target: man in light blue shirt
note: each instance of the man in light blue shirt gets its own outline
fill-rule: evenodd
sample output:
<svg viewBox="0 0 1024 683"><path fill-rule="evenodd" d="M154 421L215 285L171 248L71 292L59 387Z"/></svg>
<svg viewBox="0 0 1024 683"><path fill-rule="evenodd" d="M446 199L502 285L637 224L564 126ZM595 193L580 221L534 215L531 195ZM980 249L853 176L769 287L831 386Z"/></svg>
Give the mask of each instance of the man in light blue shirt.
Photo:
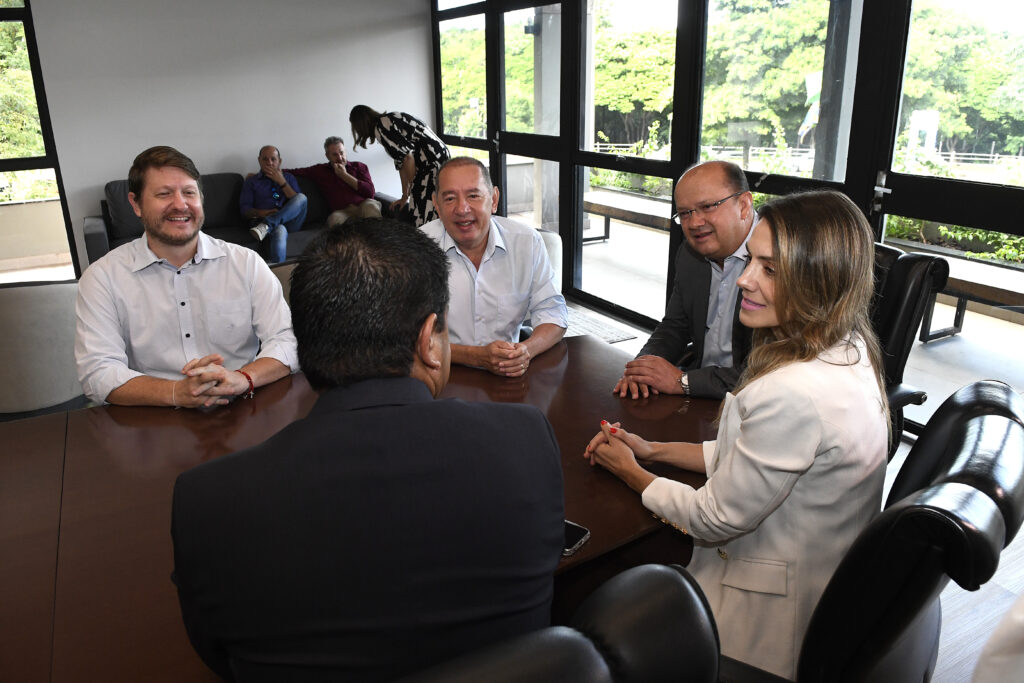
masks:
<svg viewBox="0 0 1024 683"><path fill-rule="evenodd" d="M129 200L144 226L145 235L108 253L84 272L79 284L75 351L79 377L86 395L93 401L117 404L192 407L219 405L298 370L296 343L291 327L291 316L279 282L257 252L201 234L204 217L198 171L190 159L171 147L153 147L138 155L129 173Z"/></svg>
<svg viewBox="0 0 1024 683"><path fill-rule="evenodd" d="M517 377L525 373L532 358L545 351L561 340L567 326L567 310L541 237L534 228L507 218L492 216L497 207L499 192L493 185L486 169L478 160L457 156L445 163L438 172L433 202L441 217L422 226L422 230L438 242L451 263L449 323L452 362L482 368L502 376ZM533 326L533 333L526 341L519 342L520 329L527 318Z"/></svg>

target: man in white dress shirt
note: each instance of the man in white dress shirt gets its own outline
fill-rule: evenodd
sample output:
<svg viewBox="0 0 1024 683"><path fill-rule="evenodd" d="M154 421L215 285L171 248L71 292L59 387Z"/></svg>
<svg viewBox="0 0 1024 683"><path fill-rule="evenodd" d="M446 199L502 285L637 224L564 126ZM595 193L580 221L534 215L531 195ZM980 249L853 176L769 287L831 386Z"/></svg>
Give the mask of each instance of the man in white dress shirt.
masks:
<svg viewBox="0 0 1024 683"><path fill-rule="evenodd" d="M530 359L542 353L561 340L567 327L567 310L541 237L534 228L507 218L492 216L498 205L499 191L493 186L486 168L477 159L457 157L446 162L438 171L433 202L441 218L426 224L420 228L438 242L451 263L449 323L452 362L486 369L497 375L515 377L523 375L529 367ZM527 340L519 342L520 329L528 318L534 330Z"/></svg>
<svg viewBox="0 0 1024 683"><path fill-rule="evenodd" d="M86 395L93 401L117 404L192 407L221 405L240 395L251 396L256 387L270 383L298 369L295 337L292 333L290 312L277 279L257 252L200 233L204 220L199 174L190 158L169 146L150 148L137 156L129 173L129 201L145 227L143 236L108 253L85 271L79 283L75 350L79 377Z"/></svg>

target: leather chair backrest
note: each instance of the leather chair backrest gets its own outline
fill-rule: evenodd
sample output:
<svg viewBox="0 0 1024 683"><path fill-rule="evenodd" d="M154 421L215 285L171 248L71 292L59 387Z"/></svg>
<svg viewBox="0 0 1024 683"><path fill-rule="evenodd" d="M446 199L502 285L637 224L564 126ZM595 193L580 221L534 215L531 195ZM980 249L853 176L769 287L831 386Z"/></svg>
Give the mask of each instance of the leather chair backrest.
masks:
<svg viewBox="0 0 1024 683"><path fill-rule="evenodd" d="M596 683L613 683L614 679L606 661L592 641L574 629L562 626L555 626L536 631L460 657L412 676L401 679L402 683L524 683L535 681L592 681Z"/></svg>
<svg viewBox="0 0 1024 683"><path fill-rule="evenodd" d="M569 627L549 627L455 659L402 680L408 683L467 683L481 681L492 683L533 683L537 681L573 681L631 683L655 683L684 680L694 683L716 683L718 679L719 641L711 610L701 589L685 569L677 566L643 565L626 571L608 581L583 602Z"/></svg>
<svg viewBox="0 0 1024 683"><path fill-rule="evenodd" d="M951 578L967 590L974 590L993 576L1005 538L1004 518L990 497L966 484L949 482L932 486L884 510L859 536L833 575L814 612L801 650L797 679L802 682L927 680L925 673L934 667L939 635L938 596Z"/></svg>
<svg viewBox="0 0 1024 683"><path fill-rule="evenodd" d="M0 285L0 323L6 331L0 337L0 356L6 360L0 367L0 384L7 390L0 392L0 413L18 413L43 409L71 401L83 393L78 379L74 353L75 331L75 307L79 284L74 280L58 282L27 282Z"/></svg>
<svg viewBox="0 0 1024 683"><path fill-rule="evenodd" d="M642 565L625 571L608 581L582 604L573 617L571 625L598 644L611 666L614 679L619 683L652 683L676 681L684 671L687 681L715 683L718 679L720 643L711 608L695 579L680 566Z"/></svg>
<svg viewBox="0 0 1024 683"><path fill-rule="evenodd" d="M990 454L982 458L980 451L977 455L979 468L982 462L988 462L1002 450L1002 440L1019 438L1019 430L1011 429L1006 420L1024 425L1024 399L1007 384L992 379L965 386L953 394L935 411L910 451L891 488L886 504L891 505L914 492L942 479L953 469L957 471L970 470L971 455L978 449L984 449ZM1007 472L991 474L1004 487L1013 476ZM1007 456L1003 468L1012 466L1013 460ZM1004 421L992 420L985 417L1001 417ZM954 468L954 462L964 463Z"/></svg>
<svg viewBox="0 0 1024 683"><path fill-rule="evenodd" d="M871 315L873 322L883 293L889 272L896 261L905 252L895 247L880 243L875 243L874 276L874 293L871 305Z"/></svg>
<svg viewBox="0 0 1024 683"><path fill-rule="evenodd" d="M949 272L948 262L933 255L910 253L900 254L885 270L881 264L891 261L892 253L876 245L876 282L881 269L886 271L881 290L876 290L871 317L882 351L884 371L887 385L901 384L906 362L916 338L927 303L934 294L944 288Z"/></svg>
<svg viewBox="0 0 1024 683"><path fill-rule="evenodd" d="M966 386L947 400L929 421L914 450L908 456L907 464L893 486L910 487L922 482L922 487L896 499L861 532L832 576L814 612L801 651L797 678L802 681L926 680L937 656L940 615L938 597L950 578L967 590L976 590L994 575L1001 551L1018 532L1024 516L1024 429L1021 397L1003 383L988 381Z"/></svg>

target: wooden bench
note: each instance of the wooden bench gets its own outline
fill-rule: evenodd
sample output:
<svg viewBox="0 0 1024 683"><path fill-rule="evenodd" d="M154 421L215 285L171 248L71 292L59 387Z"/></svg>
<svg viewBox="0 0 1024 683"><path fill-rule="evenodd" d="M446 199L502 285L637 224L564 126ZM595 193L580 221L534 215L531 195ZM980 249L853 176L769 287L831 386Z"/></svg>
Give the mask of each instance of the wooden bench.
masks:
<svg viewBox="0 0 1024 683"><path fill-rule="evenodd" d="M934 307L938 294L930 301L923 316L919 339L926 342L953 335L962 331L967 304L971 301L1019 313L1024 313L1024 271L989 264L979 261L945 255L950 268L950 273L946 286L941 293L956 299L954 320L951 326L936 330L931 329Z"/></svg>
<svg viewBox="0 0 1024 683"><path fill-rule="evenodd" d="M670 203L626 193L600 192L589 193L590 199L584 198L582 210L586 213L604 217L603 234L582 238L582 243L607 240L610 236L610 224L613 219L618 221L669 232L672 225L671 219L662 212L654 213L659 209L669 209Z"/></svg>

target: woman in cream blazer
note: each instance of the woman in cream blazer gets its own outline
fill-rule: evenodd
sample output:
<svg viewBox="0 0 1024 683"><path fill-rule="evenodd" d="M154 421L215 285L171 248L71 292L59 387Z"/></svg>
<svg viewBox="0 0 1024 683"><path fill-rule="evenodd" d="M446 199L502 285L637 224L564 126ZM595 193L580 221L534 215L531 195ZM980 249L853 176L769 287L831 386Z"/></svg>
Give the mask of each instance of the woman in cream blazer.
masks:
<svg viewBox="0 0 1024 683"><path fill-rule="evenodd" d="M780 198L762 207L748 246L751 260L738 282L743 292L739 321L754 329L754 347L737 389L723 403L717 441L700 444L649 442L607 421L587 447L585 456L616 474L642 495L643 504L668 523L693 536L695 548L689 569L703 587L715 615L724 654L787 678L795 678L800 646L814 607L841 558L866 524L880 509L888 439L887 412L878 346L867 315L873 287L873 237L861 212L848 198L836 192L814 192ZM637 460L672 464L709 475L701 489L650 474Z"/></svg>

